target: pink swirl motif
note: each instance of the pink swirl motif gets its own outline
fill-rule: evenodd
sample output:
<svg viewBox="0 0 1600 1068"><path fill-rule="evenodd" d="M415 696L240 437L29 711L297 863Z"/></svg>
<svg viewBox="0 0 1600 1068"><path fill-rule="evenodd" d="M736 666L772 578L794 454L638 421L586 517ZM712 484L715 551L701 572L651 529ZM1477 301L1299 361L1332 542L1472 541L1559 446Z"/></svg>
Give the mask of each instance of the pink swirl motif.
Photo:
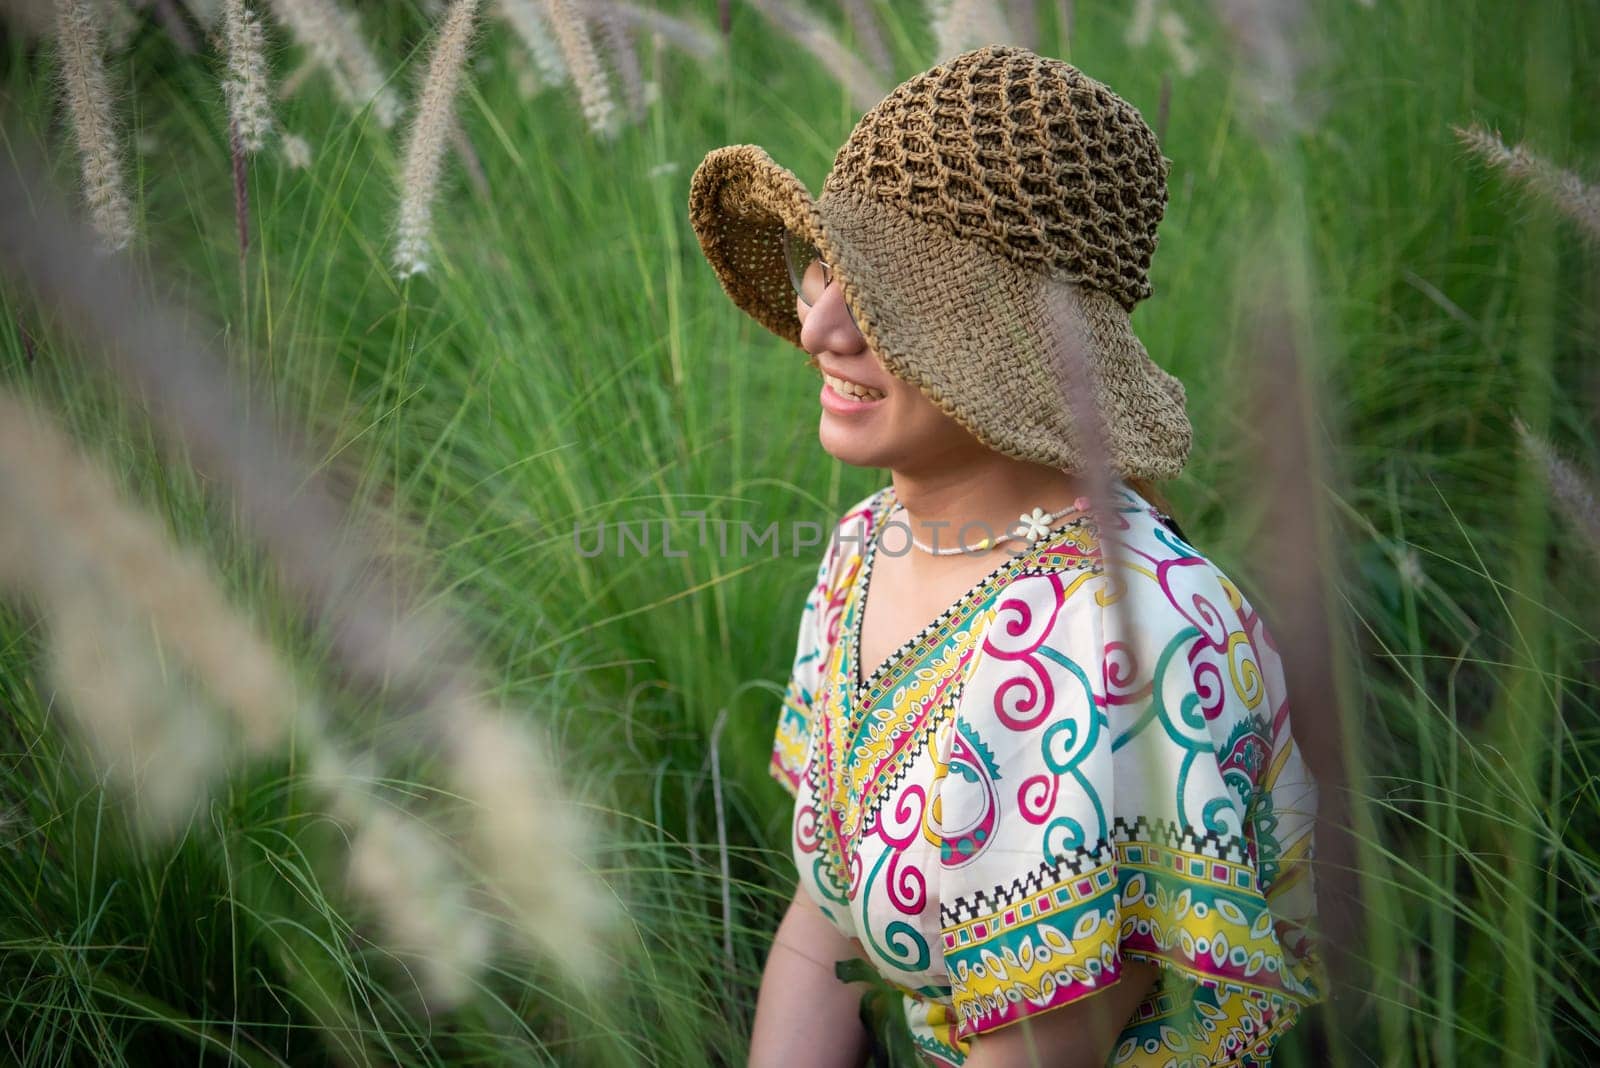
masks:
<svg viewBox="0 0 1600 1068"><path fill-rule="evenodd" d="M1036 825L1046 822L1052 814L1059 789L1060 777L1052 773L1040 773L1024 780L1019 786L1017 792L1018 810L1027 821Z"/></svg>
<svg viewBox="0 0 1600 1068"><path fill-rule="evenodd" d="M1196 592L1186 594L1178 588L1180 581L1188 576L1188 572L1180 569L1198 567L1203 570L1196 575L1203 578L1207 575L1207 561L1199 556L1158 561L1157 576L1160 587L1171 605L1188 621L1193 624L1212 645L1218 648L1225 648L1229 627L1225 618L1207 598ZM1185 604L1186 598L1191 604Z"/></svg>
<svg viewBox="0 0 1600 1068"><path fill-rule="evenodd" d="M900 913L915 916L920 915L927 903L926 880L922 871L913 864L902 864L907 849L918 840L926 806L926 793L920 785L913 784L906 787L896 798L893 806L880 806L875 819L877 836L888 848L890 856L887 887L889 900Z"/></svg>
<svg viewBox="0 0 1600 1068"><path fill-rule="evenodd" d="M1207 643L1198 640L1189 650L1188 658L1193 686L1198 699L1198 707L1205 721L1209 723L1217 719L1227 707L1228 693L1219 664L1219 650ZM1185 722L1195 726L1199 726L1186 718Z"/></svg>
<svg viewBox="0 0 1600 1068"><path fill-rule="evenodd" d="M994 839L999 814L998 791L993 781L997 776L966 736L967 727L963 724L955 733L949 760L945 788L949 788L951 774L964 784L971 784L980 791L980 800L975 812L959 827L939 826L941 866L955 869L972 863ZM941 804L941 817L948 809L945 804ZM967 787L961 786L958 791L965 792Z"/></svg>
<svg viewBox="0 0 1600 1068"><path fill-rule="evenodd" d="M1127 642L1114 640L1106 644L1102 658L1106 705L1113 706L1135 702L1149 691L1148 680L1140 684L1140 672L1141 668L1135 647Z"/></svg>
<svg viewBox="0 0 1600 1068"><path fill-rule="evenodd" d="M1067 595L1063 575L1053 572L1026 580L1048 582L1050 610L1036 615L1025 597L1010 596L999 605L996 623L985 635L984 652L993 659L1014 665L1014 673L994 685L994 713L1005 728L1022 734L1052 720L1041 741L1046 769L1019 782L1016 793L1018 809L1024 819L1036 825L1051 822L1064 775L1073 775L1087 792L1089 788L1075 768L1095 745L1103 713L1095 693L1095 682L1081 665L1045 641L1057 627ZM1136 661L1130 649L1103 651L1099 663L1088 665L1102 675L1105 660L1118 672ZM1031 717L1013 715L1012 693L1022 690L1021 709L1038 709Z"/></svg>
<svg viewBox="0 0 1600 1068"><path fill-rule="evenodd" d="M1192 556L1157 562L1157 580L1168 603L1194 630L1184 632L1197 640L1187 651L1192 697L1180 703L1176 716L1168 719L1174 729L1183 728L1190 733L1185 742L1209 744L1208 724L1220 717L1228 702L1229 687L1225 677L1231 673L1230 629L1226 616L1201 592L1182 588L1182 580L1192 575L1202 579L1209 575L1207 560ZM1182 569L1201 568L1197 573Z"/></svg>
<svg viewBox="0 0 1600 1068"><path fill-rule="evenodd" d="M997 603L996 613L984 636L981 652L988 658L1016 663L1018 670L994 686L993 699L995 715L1006 728L1020 732L1029 730L1041 723L1054 708L1054 691L1050 676L1038 654L1055 623L1063 601L1064 586L1060 574L1052 572L1018 580ZM1044 581L1050 585L1050 611L1037 616L1019 587L1029 581Z"/></svg>
<svg viewBox="0 0 1600 1068"><path fill-rule="evenodd" d="M817 833L817 810L814 804L806 804L796 811L794 826L795 844L802 853L810 854L816 851L820 845Z"/></svg>

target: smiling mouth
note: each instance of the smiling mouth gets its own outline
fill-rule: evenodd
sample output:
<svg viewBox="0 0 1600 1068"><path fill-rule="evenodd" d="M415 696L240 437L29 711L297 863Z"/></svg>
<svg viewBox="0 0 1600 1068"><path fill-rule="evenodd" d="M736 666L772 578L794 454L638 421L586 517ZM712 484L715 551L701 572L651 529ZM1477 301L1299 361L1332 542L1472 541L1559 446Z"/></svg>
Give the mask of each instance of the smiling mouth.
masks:
<svg viewBox="0 0 1600 1068"><path fill-rule="evenodd" d="M883 391L863 386L834 376L824 371L822 376L829 387L836 393L856 400L869 401L883 399L887 394Z"/></svg>

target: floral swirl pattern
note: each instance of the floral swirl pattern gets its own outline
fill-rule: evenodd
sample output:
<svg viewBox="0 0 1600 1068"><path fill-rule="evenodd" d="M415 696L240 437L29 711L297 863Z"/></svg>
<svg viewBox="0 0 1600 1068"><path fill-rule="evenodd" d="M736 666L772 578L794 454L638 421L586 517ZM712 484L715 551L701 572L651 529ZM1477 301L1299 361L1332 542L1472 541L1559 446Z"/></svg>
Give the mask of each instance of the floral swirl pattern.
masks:
<svg viewBox="0 0 1600 1068"><path fill-rule="evenodd" d="M1126 960L1156 963L1162 978L1124 1026L1111 1059L1116 1065L1264 1065L1278 1037L1324 989L1312 927L1311 834L1317 791L1293 741L1281 662L1266 626L1233 581L1165 524L1152 505L1119 479L1109 515L1078 517L1052 530L979 582L869 676L856 661L861 613L869 593L876 532L896 502L889 486L858 503L835 528L802 613L794 665L775 731L770 772L795 798L791 846L802 888L903 995L906 1022L927 1065L959 1066L978 1035L1086 997L1116 981Z"/></svg>

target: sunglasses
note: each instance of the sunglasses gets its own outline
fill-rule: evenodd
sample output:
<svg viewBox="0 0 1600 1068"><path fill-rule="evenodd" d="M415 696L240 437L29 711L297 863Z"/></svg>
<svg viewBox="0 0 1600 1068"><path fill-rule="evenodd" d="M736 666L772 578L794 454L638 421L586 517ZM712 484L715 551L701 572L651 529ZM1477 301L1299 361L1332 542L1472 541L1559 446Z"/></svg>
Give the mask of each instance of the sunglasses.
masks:
<svg viewBox="0 0 1600 1068"><path fill-rule="evenodd" d="M808 307L813 307L833 280L834 268L823 260L819 251L813 243L785 228L782 234L783 252L791 284L802 302ZM846 305L852 324L857 326L853 314Z"/></svg>

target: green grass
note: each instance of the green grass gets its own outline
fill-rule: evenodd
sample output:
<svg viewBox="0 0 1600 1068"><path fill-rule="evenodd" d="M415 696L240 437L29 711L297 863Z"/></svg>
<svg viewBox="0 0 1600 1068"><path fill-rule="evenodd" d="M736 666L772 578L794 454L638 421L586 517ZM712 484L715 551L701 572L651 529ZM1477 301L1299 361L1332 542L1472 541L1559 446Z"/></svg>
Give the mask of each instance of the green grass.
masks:
<svg viewBox="0 0 1600 1068"><path fill-rule="evenodd" d="M635 929L621 998L589 999L540 969L506 958L464 1008L430 1022L338 881L339 834L315 806L296 756L238 770L178 841L141 849L95 779L39 666L40 628L23 602L0 604L0 700L7 737L0 779L0 1027L9 1060L44 1063L741 1063L766 946L793 885L785 798L763 771L813 554L726 556L693 546L696 509L726 521L827 523L886 476L838 464L815 441L815 402L802 355L737 313L701 257L686 216L687 179L704 152L725 143L759 142L816 190L857 116L839 86L746 6L735 5L728 61L707 66L667 52L649 119L608 146L591 139L567 96L518 97L503 27L489 23L460 110L492 192L478 197L452 160L432 271L401 285L387 268L399 140L340 109L320 75L280 106L280 118L313 143L313 166L293 172L269 154L250 164L252 246L240 269L216 56L181 56L153 29L111 61L121 109L144 146L132 158L144 240L135 253L165 294L205 315L211 338L279 413L315 428L324 460L348 464L427 533L434 589L461 617L503 700L548 729L621 836L603 859ZM1564 525L1537 470L1516 449L1512 413L1595 469L1595 260L1568 222L1466 156L1449 127L1480 119L1585 174L1597 175L1600 13L1583 4L1384 0L1321 5L1304 35L1325 53L1304 75L1306 126L1275 135L1254 121L1248 79L1230 74L1227 36L1192 15L1205 67L1173 84L1162 149L1175 162L1150 299L1133 319L1151 354L1188 384L1196 451L1168 494L1192 539L1251 591L1254 553L1274 538L1253 495L1267 452L1240 401L1258 372L1250 340L1252 256L1278 257L1315 383L1331 473L1315 489L1337 539L1336 633L1356 790L1363 901L1358 987L1299 1026L1280 1047L1283 1064L1587 1063L1600 1040L1600 722L1596 716L1594 556ZM91 371L69 334L13 288L0 288L0 381L56 412L185 543L202 547L285 648L314 669L326 651L297 625L223 496L180 465L162 463L136 406ZM1130 52L1119 5L1079 3L1070 48L1044 3L1042 51L1074 61L1155 117L1166 60L1158 45ZM13 35L0 59L0 151L45 145L56 181L71 186L76 163L51 89L52 57ZM572 525L667 520L684 558L577 554ZM424 58L426 20L400 4L373 32L408 95ZM934 61L918 4L881 4L902 78ZM725 919L708 737L726 706L719 758L733 909ZM349 698L335 719L342 739L359 744L384 706ZM432 791L421 766L387 768L386 798ZM279 78L299 54L276 38ZM38 339L30 364L16 323Z"/></svg>

